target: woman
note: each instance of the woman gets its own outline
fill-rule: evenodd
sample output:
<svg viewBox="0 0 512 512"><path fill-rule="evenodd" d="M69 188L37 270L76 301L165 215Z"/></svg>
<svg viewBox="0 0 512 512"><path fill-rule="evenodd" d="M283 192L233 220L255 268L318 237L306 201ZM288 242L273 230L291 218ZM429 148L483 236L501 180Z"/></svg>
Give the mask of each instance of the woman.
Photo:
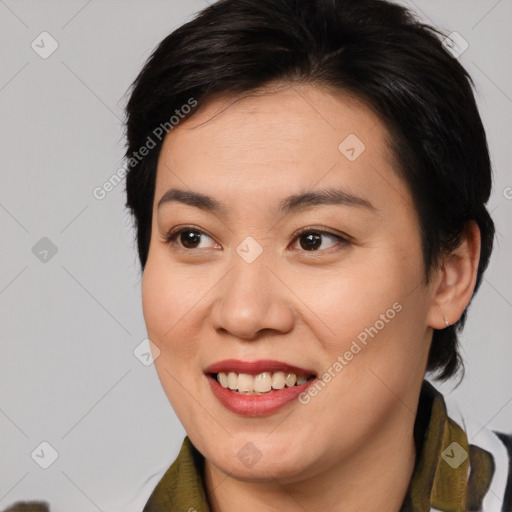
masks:
<svg viewBox="0 0 512 512"><path fill-rule="evenodd" d="M485 136L467 74L435 31L420 24L401 6L381 1L226 0L217 2L163 40L136 79L127 108L128 161L127 204L135 216L141 265L143 310L149 336L158 355L155 362L160 381L187 434L179 456L152 493L143 512L171 510L223 511L244 510L414 511L511 510L508 437L484 431L471 440L466 422L448 417L442 396L423 379L428 370L444 380L454 375L461 364L456 344L471 300L480 283L492 250L494 226L485 206L491 190L491 169ZM143 160L133 155L156 142Z"/></svg>
<svg viewBox="0 0 512 512"><path fill-rule="evenodd" d="M153 491L143 512L256 510L415 511L512 510L509 436L485 429L477 433L465 419L449 416L442 395L424 379L428 371L443 381L455 375L462 365L457 345L469 305L482 280L493 247L494 226L486 208L491 188L491 168L485 135L468 76L436 31L417 22L405 8L380 0L220 0L162 40L136 80L127 107L127 204L134 216L141 267L143 311L160 381L187 434L179 455Z"/></svg>

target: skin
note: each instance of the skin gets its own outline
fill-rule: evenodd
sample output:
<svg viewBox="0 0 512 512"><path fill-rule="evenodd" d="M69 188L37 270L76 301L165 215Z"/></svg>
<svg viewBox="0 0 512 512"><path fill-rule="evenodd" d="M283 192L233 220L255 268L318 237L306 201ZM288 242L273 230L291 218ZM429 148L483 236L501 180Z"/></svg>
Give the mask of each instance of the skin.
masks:
<svg viewBox="0 0 512 512"><path fill-rule="evenodd" d="M394 169L385 127L371 110L352 97L316 86L283 84L236 99L219 97L203 105L166 136L158 163L150 248L142 282L143 311L149 337L161 351L154 362L164 391L192 442L205 457L205 482L213 511L258 510L398 511L406 493L415 461L413 427L433 329L445 328L444 315L452 324L459 318L473 294L480 244L479 231L474 223L469 223L463 243L425 282L418 221L409 191ZM313 370L320 377L367 327L372 326L397 302L402 308L306 406L296 400L276 413L261 417L242 417L226 409L213 395L203 372L209 364L231 358L243 360L274 359ZM352 205L319 205L282 217L271 211L287 195L328 186L342 188L372 203L374 210ZM158 201L170 187L201 192L225 203L229 209L225 216L173 201L157 208ZM347 243L323 234L315 251L306 251L307 234L297 239L296 231L303 226L351 237ZM195 244L184 246L179 234L172 245L164 242L169 229L190 226L205 233ZM350 134L356 134L367 148L352 162L337 147ZM248 235L254 238L264 252L249 264L235 250ZM236 453L250 441L262 458L248 468Z"/></svg>

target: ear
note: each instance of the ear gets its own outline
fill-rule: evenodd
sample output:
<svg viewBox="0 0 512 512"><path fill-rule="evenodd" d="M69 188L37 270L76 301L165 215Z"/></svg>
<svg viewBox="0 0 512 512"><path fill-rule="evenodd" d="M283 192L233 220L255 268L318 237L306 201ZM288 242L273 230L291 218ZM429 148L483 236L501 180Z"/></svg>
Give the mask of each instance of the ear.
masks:
<svg viewBox="0 0 512 512"><path fill-rule="evenodd" d="M476 222L472 220L467 222L464 231L462 242L453 252L445 256L441 266L432 282L433 294L431 306L428 313L427 320L428 325L435 329L441 330L457 322L470 301L475 287L480 254L481 240L480 230ZM448 326L444 320L448 320Z"/></svg>

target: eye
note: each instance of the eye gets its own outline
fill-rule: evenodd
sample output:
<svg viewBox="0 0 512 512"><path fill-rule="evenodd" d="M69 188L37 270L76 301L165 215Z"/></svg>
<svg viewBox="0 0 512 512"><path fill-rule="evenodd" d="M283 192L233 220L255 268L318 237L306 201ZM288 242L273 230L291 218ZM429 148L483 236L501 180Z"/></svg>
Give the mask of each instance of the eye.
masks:
<svg viewBox="0 0 512 512"><path fill-rule="evenodd" d="M300 246L303 250L311 252L319 252L319 250L325 250L329 248L322 247L324 237L338 242L331 246L339 245L343 247L349 244L349 240L346 237L325 231L313 228L302 228L295 236L293 241L300 240ZM213 239L200 229L193 227L187 227L177 230L172 230L165 236L165 243L172 245L177 245L179 249L188 251L196 249L208 248L208 245L201 247L202 239L209 239L213 241ZM216 248L221 247L215 242Z"/></svg>
<svg viewBox="0 0 512 512"><path fill-rule="evenodd" d="M310 251L319 252L318 248L322 246L323 238L327 237L338 242L338 243L331 246L341 245L342 247L348 244L350 242L345 237L336 234L321 230L318 230L314 228L302 228L293 240L298 240L302 249L306 251ZM329 248L322 247L321 251Z"/></svg>
<svg viewBox="0 0 512 512"><path fill-rule="evenodd" d="M193 227L187 227L176 231L172 229L165 238L165 242L170 245L176 245L178 242L177 238L179 237L179 241L180 249L188 250L206 248L208 247L201 247L202 238L208 238L211 240L213 239L207 235L203 231Z"/></svg>

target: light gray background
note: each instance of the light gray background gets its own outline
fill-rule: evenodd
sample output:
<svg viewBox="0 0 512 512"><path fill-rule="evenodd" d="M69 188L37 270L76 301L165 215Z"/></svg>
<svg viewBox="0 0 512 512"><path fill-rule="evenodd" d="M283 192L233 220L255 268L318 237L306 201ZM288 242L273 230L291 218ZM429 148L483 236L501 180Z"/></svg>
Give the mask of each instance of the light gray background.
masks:
<svg viewBox="0 0 512 512"><path fill-rule="evenodd" d="M1 231L0 308L2 334L0 366L0 510L19 499L47 499L53 512L140 511L155 484L176 455L185 433L166 399L153 366L144 366L132 353L146 336L140 300L140 276L130 218L124 207L124 181L100 201L93 196L93 188L100 186L121 168L124 146L122 121L127 89L157 42L207 4L204 0L101 0L48 1L0 0L0 145L1 153L0 224ZM449 31L458 31L470 45L460 58L475 80L482 117L488 133L496 176L490 207L498 229L496 248L484 282L471 310L462 342L468 372L462 384L450 396L482 424L509 432L512 428L512 344L508 326L512 310L512 230L512 171L512 75L510 67L512 8L511 0L408 0L421 17ZM48 59L42 59L30 46L42 31L48 31L60 46ZM45 440L59 453L57 459L46 471L38 466L30 454ZM58 252L44 264L31 250L42 237L50 238ZM454 383L438 387L448 394Z"/></svg>

